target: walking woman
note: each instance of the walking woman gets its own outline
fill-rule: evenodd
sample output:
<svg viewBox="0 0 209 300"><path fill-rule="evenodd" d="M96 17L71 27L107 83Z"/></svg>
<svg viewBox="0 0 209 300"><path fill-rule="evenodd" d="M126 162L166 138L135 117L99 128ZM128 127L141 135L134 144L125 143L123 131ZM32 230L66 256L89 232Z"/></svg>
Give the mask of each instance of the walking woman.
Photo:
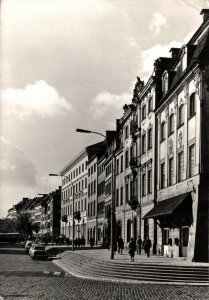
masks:
<svg viewBox="0 0 209 300"><path fill-rule="evenodd" d="M131 258L131 262L134 262L134 258L136 249L136 245L134 240L132 237L131 240L129 244L129 253Z"/></svg>

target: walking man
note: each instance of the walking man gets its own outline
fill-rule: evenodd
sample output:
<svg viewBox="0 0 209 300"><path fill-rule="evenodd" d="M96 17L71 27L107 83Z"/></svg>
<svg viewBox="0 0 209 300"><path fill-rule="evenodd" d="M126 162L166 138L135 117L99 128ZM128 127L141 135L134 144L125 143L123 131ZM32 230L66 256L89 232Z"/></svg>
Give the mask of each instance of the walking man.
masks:
<svg viewBox="0 0 209 300"><path fill-rule="evenodd" d="M119 236L118 241L118 253L122 255L122 251L124 248L124 243L122 238L120 237L122 236Z"/></svg>
<svg viewBox="0 0 209 300"><path fill-rule="evenodd" d="M147 257L150 257L150 252L151 244L151 240L149 238L149 236L148 236L145 242L144 247L145 252L147 255Z"/></svg>
<svg viewBox="0 0 209 300"><path fill-rule="evenodd" d="M136 245L134 240L132 237L131 240L129 244L129 253L131 258L131 262L134 262L134 258L136 249Z"/></svg>
<svg viewBox="0 0 209 300"><path fill-rule="evenodd" d="M137 241L137 252L140 256L141 254L142 240L140 236L138 236Z"/></svg>

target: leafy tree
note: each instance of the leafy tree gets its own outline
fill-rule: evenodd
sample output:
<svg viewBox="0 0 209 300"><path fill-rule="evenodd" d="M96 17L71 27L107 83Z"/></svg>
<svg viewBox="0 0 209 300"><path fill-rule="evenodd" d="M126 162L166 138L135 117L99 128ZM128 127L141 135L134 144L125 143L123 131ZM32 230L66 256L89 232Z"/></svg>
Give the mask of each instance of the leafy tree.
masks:
<svg viewBox="0 0 209 300"><path fill-rule="evenodd" d="M17 232L17 223L16 219L12 219L7 218L3 219L0 219L0 233L10 233Z"/></svg>
<svg viewBox="0 0 209 300"><path fill-rule="evenodd" d="M38 223L34 223L33 225L32 223L32 230L37 233L40 231L40 225Z"/></svg>
<svg viewBox="0 0 209 300"><path fill-rule="evenodd" d="M21 214L20 212L17 218L17 231L21 233L22 235L27 236L25 235L30 235L31 237L33 229L31 228L33 227L32 222L30 218L31 217L29 213L25 212L21 212Z"/></svg>

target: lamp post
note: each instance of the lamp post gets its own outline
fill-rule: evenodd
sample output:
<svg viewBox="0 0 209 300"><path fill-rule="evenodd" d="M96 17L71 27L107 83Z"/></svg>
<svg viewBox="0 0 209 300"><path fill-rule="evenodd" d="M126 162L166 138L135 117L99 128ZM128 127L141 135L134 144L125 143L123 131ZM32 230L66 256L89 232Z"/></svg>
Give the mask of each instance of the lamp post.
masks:
<svg viewBox="0 0 209 300"><path fill-rule="evenodd" d="M72 251L74 251L74 233L75 229L74 214L74 201L75 195L74 190L74 186L72 182L69 177L64 175L58 174L49 174L49 176L58 176L67 178L70 182L72 186L73 190L72 197L72 212L73 220L72 239Z"/></svg>
<svg viewBox="0 0 209 300"><path fill-rule="evenodd" d="M111 253L110 258L113 259L114 259L114 255L115 237L115 227L114 229L115 223L115 154L113 150L113 159L112 176L112 197L111 214ZM105 138L106 140L106 136L101 133L84 129L78 129L80 128L76 129L76 132L83 133L90 133L97 134ZM96 220L97 222L97 218L96 216ZM96 234L97 236L97 231Z"/></svg>

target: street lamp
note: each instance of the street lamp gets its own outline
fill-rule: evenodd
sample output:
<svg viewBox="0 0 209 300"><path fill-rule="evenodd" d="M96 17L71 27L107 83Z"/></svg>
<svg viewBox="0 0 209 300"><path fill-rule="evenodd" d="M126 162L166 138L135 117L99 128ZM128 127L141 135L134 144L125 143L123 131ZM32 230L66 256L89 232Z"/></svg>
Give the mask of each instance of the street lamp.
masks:
<svg viewBox="0 0 209 300"><path fill-rule="evenodd" d="M82 129L78 128L77 127L76 132L83 133L90 133L97 134L105 138L106 140L106 136L101 133L93 131Z"/></svg>
<svg viewBox="0 0 209 300"><path fill-rule="evenodd" d="M74 251L74 232L75 228L74 215L74 201L75 195L74 190L74 186L72 182L68 176L59 174L51 174L53 173L49 174L49 176L59 176L67 178L70 182L72 186L73 190L72 197L73 195L72 202L72 210L73 222L72 237L72 251Z"/></svg>
<svg viewBox="0 0 209 300"><path fill-rule="evenodd" d="M112 199L111 216L111 253L110 258L113 259L114 259L115 234L114 233L115 227L114 229L115 221L115 183L114 185L115 179L115 154L113 150L113 156L112 181ZM76 132L83 133L92 133L97 134L105 138L106 140L106 136L101 133L84 129L78 129L80 128L76 129ZM96 234L97 236L97 231Z"/></svg>

